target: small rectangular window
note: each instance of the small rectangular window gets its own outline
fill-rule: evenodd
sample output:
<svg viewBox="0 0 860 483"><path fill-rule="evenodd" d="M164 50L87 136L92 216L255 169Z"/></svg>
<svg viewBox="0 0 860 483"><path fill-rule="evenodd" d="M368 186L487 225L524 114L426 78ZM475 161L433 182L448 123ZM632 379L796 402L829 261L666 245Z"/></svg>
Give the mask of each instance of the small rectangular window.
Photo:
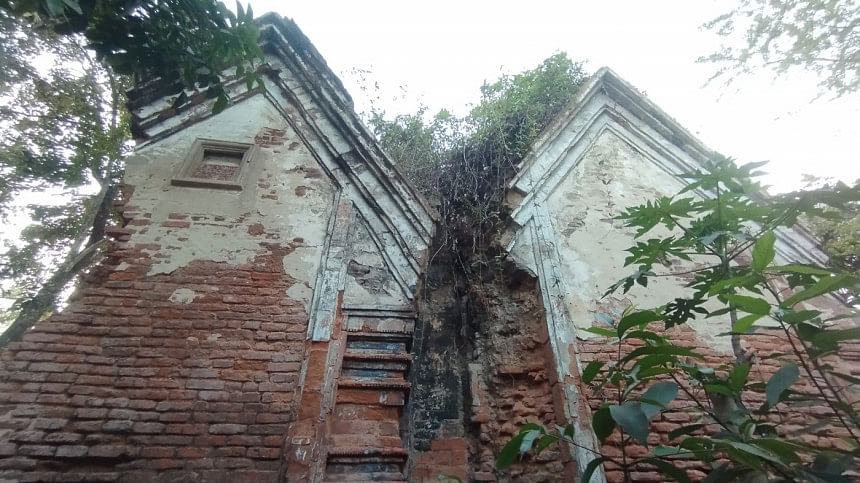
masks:
<svg viewBox="0 0 860 483"><path fill-rule="evenodd" d="M250 144L202 139L197 138L194 142L179 171L172 181L173 185L224 189L233 190L242 190L249 167L258 150L256 145Z"/></svg>

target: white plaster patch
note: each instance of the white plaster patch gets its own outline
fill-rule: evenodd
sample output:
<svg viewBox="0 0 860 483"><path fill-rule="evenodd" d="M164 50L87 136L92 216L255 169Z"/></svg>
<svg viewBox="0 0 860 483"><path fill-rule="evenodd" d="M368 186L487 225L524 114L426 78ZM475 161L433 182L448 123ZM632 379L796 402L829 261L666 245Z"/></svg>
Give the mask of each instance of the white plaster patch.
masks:
<svg viewBox="0 0 860 483"><path fill-rule="evenodd" d="M320 247L312 246L296 247L294 250L283 258L283 264L285 273L297 281L307 283L311 283L315 281L320 261L321 253Z"/></svg>
<svg viewBox="0 0 860 483"><path fill-rule="evenodd" d="M309 304L313 294L312 289L304 283L295 283L287 289L286 294L291 300L301 301L304 305L306 312L308 312Z"/></svg>
<svg viewBox="0 0 860 483"><path fill-rule="evenodd" d="M169 298L171 302L184 305L189 304L193 301L197 294L193 290L186 288L178 288L173 292Z"/></svg>
<svg viewBox="0 0 860 483"><path fill-rule="evenodd" d="M623 310L630 302L641 308L654 307L691 292L685 286L688 281L675 277L655 278L649 281L647 290L637 287L625 295L615 294L624 299L622 303L612 297L604 298L603 294L608 286L631 272L633 268L624 266L626 250L633 242L633 231L620 225L614 218L627 207L677 192L682 186L678 180L645 157L612 131L603 131L579 162L567 175L565 181L557 185L547 200L561 263L560 272L564 279L567 290L564 297L569 317L577 329L577 338L596 337L583 329L599 324L602 317L616 318L614 311ZM710 319L706 321L692 321L689 325L716 350L730 351L730 339L715 335L728 331L728 320Z"/></svg>
<svg viewBox="0 0 860 483"><path fill-rule="evenodd" d="M195 139L202 138L245 143L253 142L256 135L264 128L283 129L287 141L298 137L286 124L272 104L261 95L228 108L224 113L192 125L171 136L140 148L127 162L126 182L136 188L129 203L149 211L151 224L133 234L130 243L156 244L161 246L148 274L168 274L197 260L201 260L236 265L252 263L257 256L268 254L268 250L263 244L285 245L298 238L303 239L303 246L314 247L318 259L324 242L333 198L333 186L306 145L263 148L248 172L249 178L242 191L173 186L170 182ZM189 227L176 226L172 213L188 214ZM294 278L312 282L316 272L314 267L311 272ZM262 225L265 230L264 234L248 233L251 225Z"/></svg>

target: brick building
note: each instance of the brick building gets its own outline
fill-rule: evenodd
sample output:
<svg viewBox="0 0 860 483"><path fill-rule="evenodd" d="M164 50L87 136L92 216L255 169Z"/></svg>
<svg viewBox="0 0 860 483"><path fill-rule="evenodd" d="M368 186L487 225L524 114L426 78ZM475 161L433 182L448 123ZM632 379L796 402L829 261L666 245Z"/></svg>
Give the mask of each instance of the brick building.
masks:
<svg viewBox="0 0 860 483"><path fill-rule="evenodd" d="M443 256L431 261L435 213L395 168L354 113L351 98L312 45L292 21L268 14L261 19L266 89L246 91L242 82L227 86L233 103L217 115L203 97L175 110L156 82L137 87L129 96L139 145L128 161L120 207L124 225L110 230L115 244L61 313L39 324L0 353L0 479L15 481L435 481L441 472L472 480L558 481L572 478L589 456L558 447L506 474L494 472L495 453L523 422L577 422L584 447L596 446L586 417L592 404L578 379L579 366L601 356L601 344L583 332L599 313L616 314L632 302L647 305L649 298L598 300L596 282L621 273L622 251L631 237L611 219L616 210L678 187L671 174L696 165L709 151L670 118L609 70L600 70L569 109L544 133L509 189L514 222L507 234L512 261L502 280L487 282L479 305L467 299ZM728 357L710 325L680 329L676 337L712 347L714 357ZM779 247L781 256L796 259L823 257L809 237L801 233ZM666 419L654 434L665 435L681 423Z"/></svg>

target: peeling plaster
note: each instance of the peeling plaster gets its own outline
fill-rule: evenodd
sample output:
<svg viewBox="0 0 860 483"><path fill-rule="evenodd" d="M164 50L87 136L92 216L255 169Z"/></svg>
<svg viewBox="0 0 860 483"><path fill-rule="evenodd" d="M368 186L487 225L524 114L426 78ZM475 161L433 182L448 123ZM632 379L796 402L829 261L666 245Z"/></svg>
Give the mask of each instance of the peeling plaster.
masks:
<svg viewBox="0 0 860 483"><path fill-rule="evenodd" d="M294 279L310 288L314 284L335 189L327 177L307 175L319 171L318 164L305 144L287 153L264 146L249 173L247 184L241 192L173 186L169 183L196 137L248 143L265 127L284 130L287 141L299 138L286 124L277 111L263 96L257 96L228 109L218 116L208 118L156 143L145 146L128 160L126 183L136 187L129 205L151 208L151 224L132 235L130 243L157 244L162 246L149 271L149 275L168 274L198 259L237 265L249 263L269 250L263 243L286 245L296 238L303 239L302 246L285 258L285 265ZM172 213L188 213L189 228L162 226ZM301 197L296 192L299 186L304 187ZM264 233L249 227L265 227Z"/></svg>
<svg viewBox="0 0 860 483"><path fill-rule="evenodd" d="M186 288L179 288L174 290L169 299L171 302L179 304L190 304L194 299L198 295L193 290Z"/></svg>
<svg viewBox="0 0 860 483"><path fill-rule="evenodd" d="M358 225L352 235L350 242L350 248L351 256L348 260L344 298L344 303L348 305L365 305L373 303L383 306L398 306L408 304L409 300L405 295L392 274L393 272L387 263L380 250L375 244L363 219L358 219Z"/></svg>

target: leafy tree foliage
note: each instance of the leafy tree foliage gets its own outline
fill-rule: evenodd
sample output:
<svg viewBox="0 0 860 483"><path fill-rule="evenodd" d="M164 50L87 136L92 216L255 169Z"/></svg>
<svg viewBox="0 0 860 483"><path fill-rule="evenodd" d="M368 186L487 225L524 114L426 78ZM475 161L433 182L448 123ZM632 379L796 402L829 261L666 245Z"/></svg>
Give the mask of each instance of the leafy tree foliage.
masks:
<svg viewBox="0 0 860 483"><path fill-rule="evenodd" d="M127 147L128 116L124 109L123 91L129 86L128 79L118 76L95 58L76 36L57 36L49 31L34 32L19 20L0 13L0 36L3 58L11 66L1 84L0 121L4 134L0 141L0 214L8 224L22 209L33 221L15 240L7 239L0 267L4 299L14 299L12 328L0 337L0 342L16 336L54 307L61 291L81 268L87 265L97 249L122 170L121 158Z"/></svg>
<svg viewBox="0 0 860 483"><path fill-rule="evenodd" d="M262 52L257 43L259 32L255 24L250 6L246 10L237 2L237 16L228 10L223 3L212 0L0 0L0 10L29 22L32 27L52 30L59 35L83 35L87 46L95 52L98 59L106 61L117 74L130 76L137 82L157 77L176 97L176 106L187 101L185 90L203 89L209 98L217 98L215 112L222 110L229 102L222 83L225 69L235 69L235 76L244 77L250 88L254 82L263 83L254 68L255 59L262 60Z"/></svg>
<svg viewBox="0 0 860 483"><path fill-rule="evenodd" d="M722 66L714 77L732 73L748 73L756 68L764 66L780 74L794 67L799 67L819 74L821 88L838 96L857 91L860 87L860 4L854 0L742 0L737 8L705 24L705 27L728 39L743 38L739 45L723 46L721 50L707 57L702 57L700 61L715 62Z"/></svg>
<svg viewBox="0 0 860 483"><path fill-rule="evenodd" d="M848 482L849 472L860 453L860 420L855 399L845 390L860 381L839 362L842 346L860 341L860 329L849 317L857 312L846 306L846 314L833 317L807 305L820 297L837 294L843 288L856 288L860 281L854 274L837 269L777 261L775 244L785 228L793 226L801 216L822 216L833 210L842 210L860 200L859 189L841 186L765 199L761 185L754 180L759 163L737 167L730 159L719 158L697 171L685 174L686 187L677 194L626 209L618 218L636 231L636 242L624 264L635 267L635 273L613 284L607 292L634 290L656 277L677 275L664 269L679 261L693 267L694 280L678 293L693 291L691 295L675 298L658 307L639 309L631 306L609 327L593 327L588 330L607 338L618 357L610 363L593 362L584 368L581 379L607 398L593 416L591 425L600 442L613 436L622 442L622 457L599 454L583 469L582 481L588 481L600 465L613 464L627 475L636 468L653 468L674 481L689 482L688 474L674 463L680 459L697 460L711 468L707 481L781 481ZM662 322L666 329L699 318L727 317L731 328L724 335L733 337L737 360L729 364L711 363L698 349L673 343L656 325ZM542 450L559 440L576 446L573 425L553 431L533 424L527 425L504 447L497 462L500 469L513 464L519 454ZM777 424L782 414L811 404L821 407L815 426L829 428L830 435L842 438L845 444L832 448L810 443L797 434L786 434ZM671 445L649 445L650 420L668 408L681 392L695 405L696 421L670 433ZM759 356L776 360L781 367L764 382L750 376L752 363L740 349L739 338L778 337L786 352ZM628 457L629 447L635 443L649 449L645 457Z"/></svg>
<svg viewBox="0 0 860 483"><path fill-rule="evenodd" d="M244 78L249 89L262 82L254 66L262 56L252 12L237 2L235 15L219 2L211 0L0 0L0 59L4 68L0 75L0 127L5 131L0 143L0 213L7 222L13 210L28 202L26 210L35 223L23 229L19 240L8 242L0 267L2 297L15 299L12 315L5 313L3 319L14 319L0 338L0 344L16 337L50 311L58 301L60 293L91 260L98 249L122 171L122 158L128 136L128 116L124 109L124 91L133 84L155 77L175 98L175 108L187 102L187 91L201 91L209 98L215 98L214 111L221 111L229 102L222 83L226 76ZM52 203L34 194L42 192L64 197L62 203ZM52 68L43 68L46 62L54 64Z"/></svg>

